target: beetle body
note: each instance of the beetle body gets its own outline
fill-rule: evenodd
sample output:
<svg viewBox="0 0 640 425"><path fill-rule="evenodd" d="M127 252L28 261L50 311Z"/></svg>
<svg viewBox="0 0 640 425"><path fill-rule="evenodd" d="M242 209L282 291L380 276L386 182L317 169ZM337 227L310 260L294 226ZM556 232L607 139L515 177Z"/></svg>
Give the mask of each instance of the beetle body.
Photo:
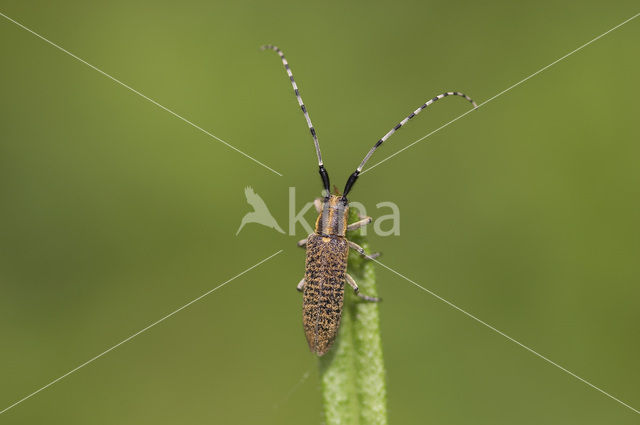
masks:
<svg viewBox="0 0 640 425"><path fill-rule="evenodd" d="M349 244L345 237L349 210L347 199L340 196L331 195L323 202L321 211L316 222L315 232L307 238L306 247L306 261L303 294L303 324L310 350L319 355L325 354L331 346L337 334L341 317L344 295L344 286L346 278Z"/></svg>
<svg viewBox="0 0 640 425"><path fill-rule="evenodd" d="M478 107L472 99L463 93L455 91L442 93L428 100L398 123L373 145L354 172L348 178L342 195L330 195L330 179L323 162L317 135L302 99L288 62L281 49L273 45L266 45L261 48L274 50L280 57L289 79L313 140L318 160L318 168L326 196L322 201L316 200L316 208L319 214L314 233L298 243L301 247L306 246L306 260L305 277L297 284L297 289L303 292L303 323L306 336L311 351L319 355L325 354L330 348L337 335L344 301L344 283L348 283L362 300L375 302L380 299L359 294L357 283L347 272L347 260L350 247L369 260L378 255L367 255L362 247L346 239L346 232L357 229L371 222L371 217L360 217L360 221L347 225L349 208L346 196L350 192L368 160L379 147L392 135L430 105L448 96L456 96L464 98L476 108Z"/></svg>

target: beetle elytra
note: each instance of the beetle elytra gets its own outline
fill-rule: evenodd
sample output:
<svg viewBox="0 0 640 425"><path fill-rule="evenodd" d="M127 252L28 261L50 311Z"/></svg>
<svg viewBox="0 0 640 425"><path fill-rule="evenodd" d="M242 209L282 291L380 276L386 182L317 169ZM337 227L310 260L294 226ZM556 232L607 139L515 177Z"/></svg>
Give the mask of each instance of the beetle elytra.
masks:
<svg viewBox="0 0 640 425"><path fill-rule="evenodd" d="M357 229L371 222L371 217L362 217L354 223L348 225L349 206L348 195L366 163L377 149L393 134L428 106L440 99L449 96L461 96L477 108L476 103L468 96L459 92L445 92L429 100L401 121L373 145L355 171L349 176L342 195L331 194L329 176L324 166L317 136L288 63L281 49L273 45L264 45L261 50L270 49L276 51L281 59L294 90L299 105L302 110L315 145L320 175L322 180L325 194L324 198L315 200L316 209L319 213L314 232L305 239L299 242L297 246L306 247L305 276L296 287L303 292L303 325L310 350L320 356L326 353L331 347L337 335L341 318L344 296L344 285L346 280L360 298L366 301L377 302L379 298L369 297L359 293L357 283L347 272L347 259L350 248L367 258L372 259L376 255L368 256L363 248L346 238L346 232Z"/></svg>

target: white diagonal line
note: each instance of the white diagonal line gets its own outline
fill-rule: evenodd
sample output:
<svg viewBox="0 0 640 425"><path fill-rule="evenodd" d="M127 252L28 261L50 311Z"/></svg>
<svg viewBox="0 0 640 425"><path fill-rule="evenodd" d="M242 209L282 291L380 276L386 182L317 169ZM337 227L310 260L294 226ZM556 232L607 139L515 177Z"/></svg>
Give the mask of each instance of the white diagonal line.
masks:
<svg viewBox="0 0 640 425"><path fill-rule="evenodd" d="M279 250L279 251L264 259L219 285L196 298L172 312L130 336L113 346L52 381L30 394L17 401L0 411L0 415L14 407L30 398L49 387L82 368L122 345L146 331L167 319L196 302L241 276L281 253L284 250Z"/></svg>
<svg viewBox="0 0 640 425"><path fill-rule="evenodd" d="M640 411L636 409L610 394L572 372L546 357L494 327L442 297L431 291L386 265L377 260L372 258L373 261L431 295L469 317L504 337L540 358L556 367L603 394L631 410L640 415Z"/></svg>
<svg viewBox="0 0 640 425"><path fill-rule="evenodd" d="M116 78L84 60L60 46L1 12L0 13L1 16L49 44L77 60L122 86L141 97L193 127L205 134L218 141L256 163L276 174L282 177L282 174L261 162L222 139L166 107Z"/></svg>
<svg viewBox="0 0 640 425"><path fill-rule="evenodd" d="M594 38L577 48L561 57L530 75L493 96L487 100L479 104L476 108L469 110L443 125L424 136L376 163L365 170L360 174L363 174L367 172L420 142L479 108L483 106L542 72L568 57L579 51L613 31L626 24L640 15L639 12L621 23Z"/></svg>
<svg viewBox="0 0 640 425"><path fill-rule="evenodd" d="M274 411L278 409L281 405L287 402L288 400L298 388L299 387L307 380L310 375L311 371L311 368L306 371L298 381L298 382L294 384L286 394L282 400L274 405L273 407Z"/></svg>

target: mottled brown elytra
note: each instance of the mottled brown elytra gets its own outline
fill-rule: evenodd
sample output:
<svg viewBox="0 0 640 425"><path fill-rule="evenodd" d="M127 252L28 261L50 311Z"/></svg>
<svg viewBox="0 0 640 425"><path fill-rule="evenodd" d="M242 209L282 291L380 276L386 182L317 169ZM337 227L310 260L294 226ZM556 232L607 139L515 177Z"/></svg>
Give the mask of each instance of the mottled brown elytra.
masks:
<svg viewBox="0 0 640 425"><path fill-rule="evenodd" d="M350 284L358 296L367 301L379 301L379 299L360 294L356 282L347 272L347 258L350 247L356 250L361 254L365 255L363 248L345 238L346 231L354 230L371 222L371 217L364 217L349 226L347 222L349 208L347 198L339 195L331 195L321 200L316 198L315 205L319 213L314 232L305 239L299 242L297 246L306 246L306 258L305 275L296 288L303 293L303 324L310 350L319 355L325 354L331 346L336 336L339 327L343 304L345 280ZM374 258L375 254L366 258Z"/></svg>
<svg viewBox="0 0 640 425"><path fill-rule="evenodd" d="M359 293L357 283L347 272L347 260L350 247L370 260L378 254L367 256L362 247L346 239L346 232L357 229L371 222L371 217L360 217L359 221L348 225L349 203L347 196L367 162L378 147L405 124L428 106L440 99L449 96L459 96L465 98L477 109L476 103L465 94L458 92L445 92L429 100L396 125L380 139L372 147L354 172L349 177L342 195L330 193L330 180L323 163L316 132L312 124L289 65L282 52L277 46L267 45L261 49L271 49L278 53L286 70L313 139L318 159L319 170L325 193L325 198L315 200L316 209L319 213L314 232L297 244L302 247L306 247L305 275L296 288L303 293L303 324L310 350L320 356L326 353L331 347L338 332L343 306L345 280L360 298L366 301L377 302L379 298L369 297Z"/></svg>

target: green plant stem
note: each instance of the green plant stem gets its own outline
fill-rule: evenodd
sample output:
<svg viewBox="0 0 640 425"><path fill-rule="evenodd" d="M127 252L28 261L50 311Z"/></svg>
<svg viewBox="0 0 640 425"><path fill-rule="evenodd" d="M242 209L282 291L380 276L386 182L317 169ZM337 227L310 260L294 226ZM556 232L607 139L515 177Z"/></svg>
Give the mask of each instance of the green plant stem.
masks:
<svg viewBox="0 0 640 425"><path fill-rule="evenodd" d="M325 425L387 425L386 398L386 385L380 332L379 309L377 303L364 302L354 294L349 286L345 285L345 299L341 324L338 336L330 352L320 358L320 373L325 421ZM374 264L352 251L349 255L348 270L358 284L361 293L371 296L377 296ZM348 235L349 239L357 243L369 252L368 244L359 230ZM357 220L357 216L352 212L350 222Z"/></svg>

